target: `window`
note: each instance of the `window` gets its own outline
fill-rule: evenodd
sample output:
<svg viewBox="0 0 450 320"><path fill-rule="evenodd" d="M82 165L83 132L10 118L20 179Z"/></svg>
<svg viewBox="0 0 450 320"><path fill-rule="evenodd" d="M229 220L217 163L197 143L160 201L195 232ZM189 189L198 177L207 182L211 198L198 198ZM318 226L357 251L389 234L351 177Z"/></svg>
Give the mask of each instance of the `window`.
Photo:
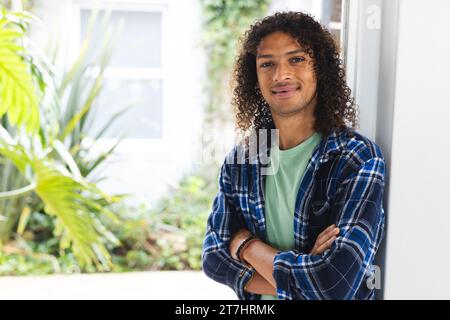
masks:
<svg viewBox="0 0 450 320"><path fill-rule="evenodd" d="M337 44L340 46L341 44L341 35L342 25L341 21L342 11L342 0L327 0L322 2L322 9L321 20L324 25L328 28L335 39Z"/></svg>
<svg viewBox="0 0 450 320"><path fill-rule="evenodd" d="M158 7L152 8L133 7L125 3L107 6L111 10L109 24L115 26L121 23L123 27L118 38L108 66L105 71L105 78L104 87L97 102L96 118L91 129L93 133L98 132L105 124L101 120L110 118L116 113L125 108L130 108L112 126L106 138L115 139L125 135L127 139L159 139L163 138L164 99L163 95L165 82L163 66L163 43L162 39L164 10ZM87 34L88 24L90 16L97 9L87 4L80 3L79 25L80 42ZM97 19L95 27L99 27L102 19Z"/></svg>

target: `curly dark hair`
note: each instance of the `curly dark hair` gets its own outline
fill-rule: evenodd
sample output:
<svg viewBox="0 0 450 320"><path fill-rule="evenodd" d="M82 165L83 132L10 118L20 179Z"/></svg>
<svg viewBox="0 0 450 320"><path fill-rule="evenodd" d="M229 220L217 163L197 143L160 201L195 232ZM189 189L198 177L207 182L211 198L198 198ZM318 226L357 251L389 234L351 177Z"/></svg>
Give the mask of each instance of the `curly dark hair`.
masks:
<svg viewBox="0 0 450 320"><path fill-rule="evenodd" d="M317 83L317 106L315 110L315 130L326 136L333 130L338 131L351 127L356 128L358 120L358 109L351 95L351 91L345 80L345 70L336 44L329 31L324 28L312 16L299 12L278 12L257 22L242 36L240 52L236 60L233 72L233 90L232 103L236 110L237 129L246 132L254 130L274 128L272 117L267 103L257 88L256 51L262 39L273 32L280 31L289 34L299 42L313 60Z"/></svg>

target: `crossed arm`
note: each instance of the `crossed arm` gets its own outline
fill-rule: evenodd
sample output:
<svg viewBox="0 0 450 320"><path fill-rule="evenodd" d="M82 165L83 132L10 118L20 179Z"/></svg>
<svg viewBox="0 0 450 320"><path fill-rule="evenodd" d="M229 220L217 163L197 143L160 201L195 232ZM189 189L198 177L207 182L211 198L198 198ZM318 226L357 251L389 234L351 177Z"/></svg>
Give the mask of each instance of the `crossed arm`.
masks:
<svg viewBox="0 0 450 320"><path fill-rule="evenodd" d="M253 277L248 282L244 289L248 292L258 294L276 295L276 283L273 274L274 269L273 264L274 258L278 251L278 250L266 244L262 241L258 239L251 242L245 247L241 254L241 258L253 267L256 271ZM339 233L339 229L335 225L331 225L320 234L317 239L313 248L310 253L312 255L318 255L329 249ZM251 233L245 229L241 229L232 236L229 249L231 254L234 259L239 259L236 255L237 248Z"/></svg>

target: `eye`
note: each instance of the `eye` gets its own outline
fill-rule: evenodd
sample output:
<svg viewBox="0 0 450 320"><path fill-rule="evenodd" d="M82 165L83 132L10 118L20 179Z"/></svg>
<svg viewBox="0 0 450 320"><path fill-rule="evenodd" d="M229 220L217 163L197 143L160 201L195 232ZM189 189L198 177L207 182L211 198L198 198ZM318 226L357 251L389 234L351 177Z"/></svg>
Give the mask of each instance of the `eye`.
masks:
<svg viewBox="0 0 450 320"><path fill-rule="evenodd" d="M262 68L267 68L271 66L273 64L270 62L267 62L263 63L259 66Z"/></svg>
<svg viewBox="0 0 450 320"><path fill-rule="evenodd" d="M291 62L296 63L302 62L306 60L304 57L295 57L291 59Z"/></svg>

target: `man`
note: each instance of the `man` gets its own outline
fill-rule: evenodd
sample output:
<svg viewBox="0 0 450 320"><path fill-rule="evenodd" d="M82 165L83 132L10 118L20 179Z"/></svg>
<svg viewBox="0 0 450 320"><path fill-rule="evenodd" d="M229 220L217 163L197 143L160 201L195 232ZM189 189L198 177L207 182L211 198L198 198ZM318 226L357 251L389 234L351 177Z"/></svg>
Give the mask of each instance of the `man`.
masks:
<svg viewBox="0 0 450 320"><path fill-rule="evenodd" d="M382 205L385 170L384 158L379 146L355 131L357 110L345 80L345 74L336 45L329 32L310 16L295 12L284 12L268 17L252 26L246 34L234 73L236 83L233 100L237 110L237 125L243 131L269 129L278 129L279 143L269 144L270 167L274 169L271 174L266 174L262 153L258 153L255 162L249 154L249 140L234 148L222 166L219 182L219 190L208 222L202 257L203 269L207 276L232 288L241 299L374 299L374 289L366 284L373 275L372 263L383 236L385 216ZM245 151L245 161L240 161L242 145ZM261 137L257 135L258 148L263 145Z"/></svg>

